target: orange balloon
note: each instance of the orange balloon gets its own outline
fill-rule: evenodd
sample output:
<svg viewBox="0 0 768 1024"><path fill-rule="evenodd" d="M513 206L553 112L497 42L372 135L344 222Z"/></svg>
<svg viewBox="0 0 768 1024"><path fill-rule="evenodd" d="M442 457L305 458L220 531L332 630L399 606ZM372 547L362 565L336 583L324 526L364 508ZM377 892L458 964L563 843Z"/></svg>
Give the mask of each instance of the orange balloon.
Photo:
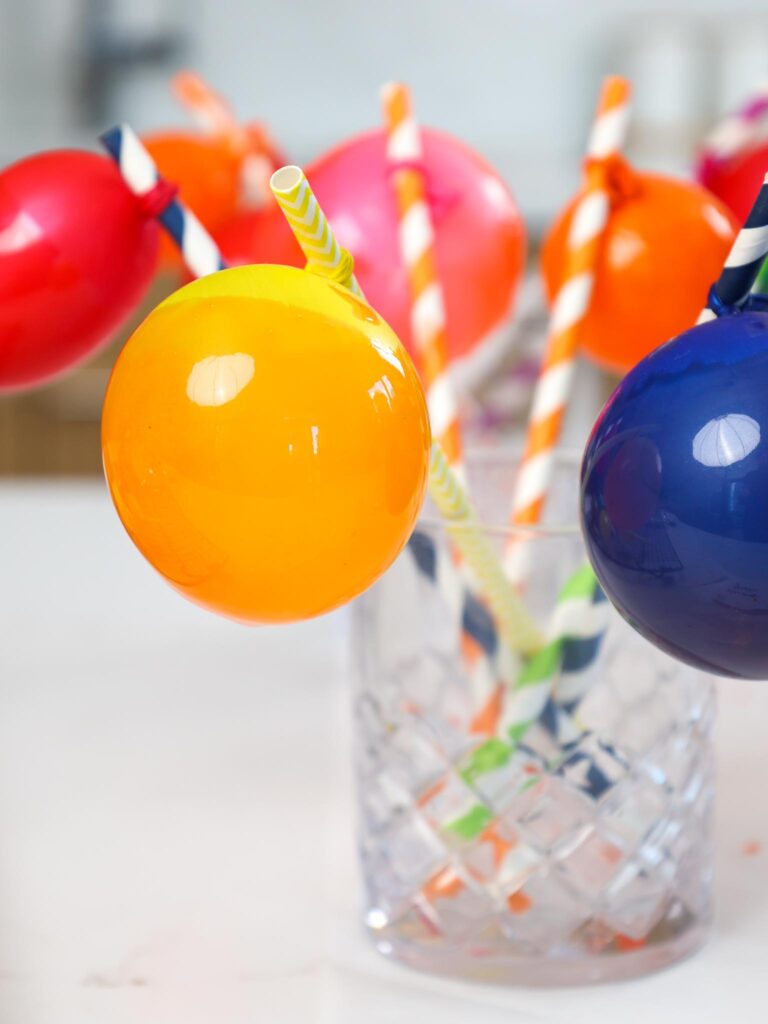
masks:
<svg viewBox="0 0 768 1024"><path fill-rule="evenodd" d="M228 142L218 137L199 135L188 132L168 132L145 137L143 141L163 177L179 187L179 196L209 231L216 232L234 216L238 208L241 185L241 158ZM162 232L159 260L159 267L176 271L182 267L182 261L176 245Z"/></svg>
<svg viewBox="0 0 768 1024"><path fill-rule="evenodd" d="M595 286L582 337L583 351L604 369L623 374L655 348L694 324L706 300L709 286L718 278L739 226L725 205L698 185L655 174L635 172L625 167L624 196L615 202L598 262ZM567 255L566 245L577 197L563 211L543 242L542 271L548 297L551 302L561 284Z"/></svg>
<svg viewBox="0 0 768 1024"><path fill-rule="evenodd" d="M423 500L427 476L430 433L424 396L415 368L394 333L368 305L343 287L296 268L261 265L226 270L186 285L159 305L132 335L116 362L105 397L102 427L105 472L118 514L141 553L180 593L207 608L246 622L285 622L319 615L356 597L390 566L410 536Z"/></svg>

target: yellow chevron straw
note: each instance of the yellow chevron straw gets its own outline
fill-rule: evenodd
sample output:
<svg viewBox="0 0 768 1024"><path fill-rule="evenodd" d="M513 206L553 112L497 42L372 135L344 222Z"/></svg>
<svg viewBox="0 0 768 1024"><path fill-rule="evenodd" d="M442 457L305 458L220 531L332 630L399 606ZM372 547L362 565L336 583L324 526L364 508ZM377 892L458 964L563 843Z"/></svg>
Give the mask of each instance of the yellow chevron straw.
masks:
<svg viewBox="0 0 768 1024"><path fill-rule="evenodd" d="M450 533L498 620L505 640L514 651L529 653L543 647L544 639L520 598L505 576L500 563L486 537L477 527L470 501L458 479L451 469L439 444L433 439L429 466L429 493L446 522L446 530ZM273 173L270 183L273 193L307 258L307 270L344 284L364 299L362 292L353 274L352 256L338 244L302 170L295 166L287 166Z"/></svg>
<svg viewBox="0 0 768 1024"><path fill-rule="evenodd" d="M287 165L274 172L270 180L271 189L307 259L307 269L336 281L362 297L362 292L354 276L354 262L350 253L339 245L315 197L302 169L293 165Z"/></svg>
<svg viewBox="0 0 768 1024"><path fill-rule="evenodd" d="M513 650L526 654L531 654L543 646L544 639L515 588L511 586L493 549L484 533L477 526L477 519L468 496L437 442L433 441L430 454L429 479L429 494L446 522L445 526L475 577L477 585L486 598L500 626L500 630L506 642Z"/></svg>

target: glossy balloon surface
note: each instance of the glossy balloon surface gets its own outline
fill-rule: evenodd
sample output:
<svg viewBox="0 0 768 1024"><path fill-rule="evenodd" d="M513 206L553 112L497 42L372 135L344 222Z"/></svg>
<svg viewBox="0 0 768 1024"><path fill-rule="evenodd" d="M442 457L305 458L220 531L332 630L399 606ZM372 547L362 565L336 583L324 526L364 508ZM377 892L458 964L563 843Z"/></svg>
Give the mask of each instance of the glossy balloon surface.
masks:
<svg viewBox="0 0 768 1024"><path fill-rule="evenodd" d="M652 350L695 322L706 300L709 287L719 274L739 226L725 206L699 186L667 177L631 171L636 192L618 201L613 209L598 264L594 292L584 325L582 345L585 353L603 368L619 374L626 372ZM572 201L556 221L545 240L542 252L542 270L548 296L551 302L561 282L565 266L566 244L576 200Z"/></svg>
<svg viewBox="0 0 768 1024"><path fill-rule="evenodd" d="M604 408L587 445L582 470L582 525L590 557L606 592L623 616L652 642L682 660L720 674L768 679L768 364L768 314L747 312L726 316L688 331L653 353L630 372Z"/></svg>
<svg viewBox="0 0 768 1024"><path fill-rule="evenodd" d="M450 351L454 361L464 360L467 372L478 374L505 350L498 330L509 320L525 258L525 227L506 184L483 158L450 135L423 128L426 172L436 232L437 260L445 293ZM413 354L410 326L411 291L398 244L398 215L387 161L384 131L373 131L344 142L306 168L307 177L341 244L355 256L355 273L368 300L383 315ZM226 258L231 263L267 262L303 266L304 259L280 211L273 205L267 214L258 212L237 220L216 237Z"/></svg>
<svg viewBox="0 0 768 1024"><path fill-rule="evenodd" d="M111 161L99 155L72 150L41 153L11 165L0 174L0 389L14 389L38 385L73 367L109 340L140 302L149 285L155 268L158 240L158 226L146 216Z"/></svg>
<svg viewBox="0 0 768 1024"><path fill-rule="evenodd" d="M206 607L246 622L283 622L320 614L357 596L388 567L408 540L424 496L430 436L423 392L415 370L393 332L370 307L347 290L302 270L262 265L228 270L185 286L160 305L133 334L116 363L105 398L102 432L105 471L118 513L137 546L158 571L183 594Z"/></svg>
<svg viewBox="0 0 768 1024"><path fill-rule="evenodd" d="M740 224L744 222L750 210L768 169L768 143L745 150L725 160L704 160L700 162L697 172L697 179L730 209Z"/></svg>

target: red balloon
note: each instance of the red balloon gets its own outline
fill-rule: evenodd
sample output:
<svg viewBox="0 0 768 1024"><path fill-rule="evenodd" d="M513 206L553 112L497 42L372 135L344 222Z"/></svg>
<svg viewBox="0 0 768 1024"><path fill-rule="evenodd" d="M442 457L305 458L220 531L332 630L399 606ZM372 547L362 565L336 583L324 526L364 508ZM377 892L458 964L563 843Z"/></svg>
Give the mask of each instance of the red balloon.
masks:
<svg viewBox="0 0 768 1024"><path fill-rule="evenodd" d="M460 141L442 132L423 128L424 160L435 225L438 268L445 293L449 345L453 361L463 361L462 370L475 377L500 353L499 330L510 317L525 258L525 229L508 187L486 161ZM338 238L355 257L355 272L368 301L388 322L415 357L410 328L411 292L398 245L398 216L386 154L386 134L381 129L360 135L329 151L306 169L307 177ZM266 262L303 266L305 261L280 211L272 204L266 209L238 218L216 235L225 259L236 264Z"/></svg>
<svg viewBox="0 0 768 1024"><path fill-rule="evenodd" d="M86 152L65 150L41 153L22 160L0 173L0 390L15 389L44 382L79 363L105 343L138 305L151 282L157 258L158 228L126 186L113 162L104 157Z"/></svg>
<svg viewBox="0 0 768 1024"><path fill-rule="evenodd" d="M768 143L735 154L725 159L702 158L697 169L697 179L732 210L739 223L743 223L751 209L768 168Z"/></svg>

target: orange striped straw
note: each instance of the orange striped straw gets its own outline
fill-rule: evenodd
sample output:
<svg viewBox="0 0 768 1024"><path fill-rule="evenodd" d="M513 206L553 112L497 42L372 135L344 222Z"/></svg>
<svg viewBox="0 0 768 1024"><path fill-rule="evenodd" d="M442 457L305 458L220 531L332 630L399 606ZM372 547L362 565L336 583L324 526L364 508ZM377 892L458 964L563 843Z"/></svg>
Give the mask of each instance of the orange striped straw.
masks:
<svg viewBox="0 0 768 1024"><path fill-rule="evenodd" d="M201 128L206 132L239 141L245 147L245 129L236 118L231 105L200 76L194 72L186 70L177 73L171 80L172 91L181 104L191 113Z"/></svg>
<svg viewBox="0 0 768 1024"><path fill-rule="evenodd" d="M387 132L387 158L392 174L392 184L399 214L399 243L403 263L407 269L411 291L411 332L425 387L433 435L438 442L451 469L462 478L462 444L457 404L450 374L444 298L436 261L434 228L423 167L423 147L420 130L414 117L409 89L401 83L388 83L381 90L382 109ZM470 678L473 699L478 710L471 727L472 732L494 734L504 690L514 679L518 668L514 656L499 664L485 654L468 633L462 629L462 654ZM455 607L452 595L466 588L483 603L488 604L477 591L459 552L454 550L452 558L442 560L438 584L448 607Z"/></svg>
<svg viewBox="0 0 768 1024"><path fill-rule="evenodd" d="M393 170L393 185L399 213L399 238L401 254L408 273L411 290L411 331L425 387L433 435L440 445L450 465L456 470L461 467L462 449L457 403L450 373L444 295L438 272L435 247L435 235L423 166L423 149L420 130L414 118L409 90L401 83L389 83L380 91L387 136L387 158Z"/></svg>
<svg viewBox="0 0 768 1024"><path fill-rule="evenodd" d="M190 112L200 127L205 131L226 140L236 154L242 157L241 181L243 202L246 207L253 208L263 205L271 196L268 179L276 168L269 154L269 142L266 132L259 126L241 124L227 100L217 92L198 74L187 70L175 74L171 81L171 88L178 101Z"/></svg>
<svg viewBox="0 0 768 1024"><path fill-rule="evenodd" d="M624 78L613 76L604 81L587 149L585 186L572 218L567 244L568 249L564 274L553 305L543 361L533 396L523 457L516 485L511 520L513 526L524 527L539 523L553 474L555 448L559 440L572 386L580 333L589 310L599 254L611 211L608 178L610 162L618 157L625 142L629 119L631 87ZM505 570L512 583L522 587L527 581L531 570L531 547L518 534L510 539L505 555Z"/></svg>

